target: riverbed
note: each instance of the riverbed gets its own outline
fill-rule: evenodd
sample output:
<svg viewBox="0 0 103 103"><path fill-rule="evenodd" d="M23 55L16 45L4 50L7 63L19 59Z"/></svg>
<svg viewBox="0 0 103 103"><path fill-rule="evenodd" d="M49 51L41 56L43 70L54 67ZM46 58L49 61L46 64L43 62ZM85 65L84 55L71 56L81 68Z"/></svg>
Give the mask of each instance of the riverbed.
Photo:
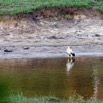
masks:
<svg viewBox="0 0 103 103"><path fill-rule="evenodd" d="M67 48L67 46L69 46L73 49L76 54L76 56L85 55L92 55L103 56L103 18L98 11L94 10L90 10L91 11L87 12L88 10L84 9L80 9L83 11L77 11L77 13L73 15L65 14L63 17L59 18L59 16L46 18L40 16L34 19L34 17L28 14L19 15L19 17L15 15L16 16L6 15L0 16L0 58L38 58L61 57L65 57L67 56L65 52ZM68 16L68 18L63 18L64 16Z"/></svg>

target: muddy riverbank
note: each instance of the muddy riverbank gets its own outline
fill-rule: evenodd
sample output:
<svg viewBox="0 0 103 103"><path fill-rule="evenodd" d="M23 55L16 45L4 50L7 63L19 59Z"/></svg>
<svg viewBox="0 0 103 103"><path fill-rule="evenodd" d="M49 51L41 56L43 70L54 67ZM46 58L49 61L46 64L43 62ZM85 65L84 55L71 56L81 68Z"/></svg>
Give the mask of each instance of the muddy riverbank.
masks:
<svg viewBox="0 0 103 103"><path fill-rule="evenodd" d="M51 14L49 10L45 15L49 15L51 17L45 16L47 17L39 16L34 16L34 14L27 16L20 17L7 15L5 16L0 16L0 57L3 58L14 58L25 57L29 58L46 57L57 57L66 56L66 55L65 51L68 45L75 51L77 56L84 55L103 55L103 20L102 16L99 12L95 11L95 13L92 9L92 11L83 10L85 11L77 11L72 15L68 13L63 16L52 16L48 14Z"/></svg>

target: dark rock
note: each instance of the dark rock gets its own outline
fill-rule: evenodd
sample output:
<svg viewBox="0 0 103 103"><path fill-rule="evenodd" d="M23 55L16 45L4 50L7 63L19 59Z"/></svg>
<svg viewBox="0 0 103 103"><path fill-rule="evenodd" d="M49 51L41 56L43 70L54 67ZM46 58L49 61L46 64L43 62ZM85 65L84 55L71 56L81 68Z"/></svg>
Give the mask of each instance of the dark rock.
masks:
<svg viewBox="0 0 103 103"><path fill-rule="evenodd" d="M51 36L49 37L47 38L49 39L59 39L55 36Z"/></svg>
<svg viewBox="0 0 103 103"><path fill-rule="evenodd" d="M31 47L23 47L23 49L27 50Z"/></svg>
<svg viewBox="0 0 103 103"><path fill-rule="evenodd" d="M100 37L100 35L99 34L95 34L95 37Z"/></svg>
<svg viewBox="0 0 103 103"><path fill-rule="evenodd" d="M38 15L33 15L32 18L33 21L35 22L39 21Z"/></svg>
<svg viewBox="0 0 103 103"><path fill-rule="evenodd" d="M4 52L12 52L12 50L10 49L5 49Z"/></svg>
<svg viewBox="0 0 103 103"><path fill-rule="evenodd" d="M7 33L4 35L7 36L11 34Z"/></svg>
<svg viewBox="0 0 103 103"><path fill-rule="evenodd" d="M59 26L57 24L53 25L57 28L59 28Z"/></svg>

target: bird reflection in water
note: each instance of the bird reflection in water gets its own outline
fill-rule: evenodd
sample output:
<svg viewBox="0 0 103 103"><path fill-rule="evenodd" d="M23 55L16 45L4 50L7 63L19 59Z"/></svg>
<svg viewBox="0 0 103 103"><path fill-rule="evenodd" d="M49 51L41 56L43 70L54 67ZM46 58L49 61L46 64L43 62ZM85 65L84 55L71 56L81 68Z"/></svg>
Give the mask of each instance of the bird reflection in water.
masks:
<svg viewBox="0 0 103 103"><path fill-rule="evenodd" d="M99 82L99 76L98 67L94 68L93 69L93 76L94 82L93 80L94 88L94 95L93 96L96 101L98 98L98 92L99 86L100 82L99 84L100 80Z"/></svg>
<svg viewBox="0 0 103 103"><path fill-rule="evenodd" d="M75 62L75 58L68 58L66 65L66 70L68 75L70 71L73 67Z"/></svg>

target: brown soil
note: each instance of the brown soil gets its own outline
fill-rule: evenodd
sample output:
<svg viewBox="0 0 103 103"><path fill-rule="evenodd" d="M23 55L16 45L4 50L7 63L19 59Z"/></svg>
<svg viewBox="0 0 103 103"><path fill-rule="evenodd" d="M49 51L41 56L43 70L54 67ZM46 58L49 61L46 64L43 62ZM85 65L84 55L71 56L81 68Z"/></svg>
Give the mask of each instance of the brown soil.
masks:
<svg viewBox="0 0 103 103"><path fill-rule="evenodd" d="M36 10L35 13L24 14L22 13L15 15L16 16L10 15L1 15L0 18L0 54L1 58L6 58L29 57L49 57L62 56L66 56L65 52L67 44L68 45L70 45L76 53L76 55L103 55L102 50L103 52L103 45L102 47L103 41L103 15L94 8L87 8L69 7L65 7L63 8L44 8L40 10Z"/></svg>

